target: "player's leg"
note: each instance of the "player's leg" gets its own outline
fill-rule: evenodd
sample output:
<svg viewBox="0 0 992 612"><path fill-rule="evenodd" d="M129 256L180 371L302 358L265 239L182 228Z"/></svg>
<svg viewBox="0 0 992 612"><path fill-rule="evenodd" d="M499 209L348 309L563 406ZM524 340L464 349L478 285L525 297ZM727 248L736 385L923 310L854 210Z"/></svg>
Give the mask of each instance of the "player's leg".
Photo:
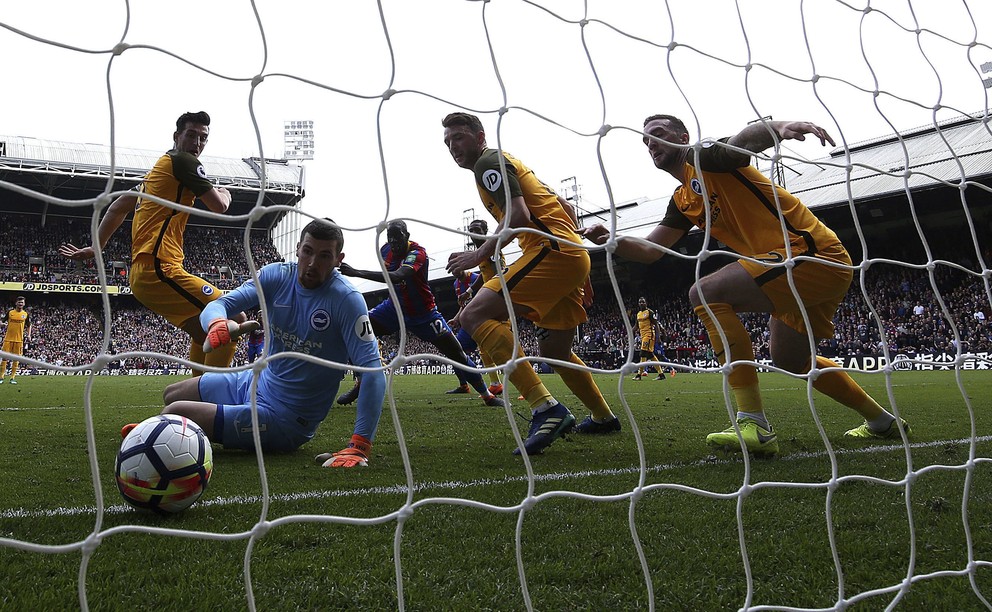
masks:
<svg viewBox="0 0 992 612"><path fill-rule="evenodd" d="M874 400L845 370L831 370L819 374L812 384L815 389L845 406L857 411L864 419L862 425L846 432L845 436L863 439L876 439L899 438L898 428L895 424L895 417ZM773 318L769 320L770 333L769 346L773 361L776 365L788 371L799 374L805 374L811 370L811 358L808 335L800 333L778 319ZM837 365L826 357L816 356L816 367L820 369L833 368ZM908 434L912 431L904 420L902 423Z"/></svg>
<svg viewBox="0 0 992 612"><path fill-rule="evenodd" d="M576 428L578 432L594 434L615 432L621 429L619 419L614 415L589 370L584 369L585 363L571 350L576 330L554 330L536 326L536 332L541 356L573 363L577 368L554 365L553 368L567 386L591 412Z"/></svg>
<svg viewBox="0 0 992 612"><path fill-rule="evenodd" d="M849 269L811 262L794 268L794 282L805 307L814 340L834 336L833 318L851 283L852 274ZM790 373L805 374L811 370L814 357L818 369L833 368L837 365L829 360L811 353L809 333L797 302L790 291L779 299L784 290L776 291L773 287L771 294L776 297L776 315L769 320L769 346L773 362ZM818 375L813 382L813 388L859 413L864 420L861 425L846 432L845 436L863 439L901 438L895 416L888 412L859 385L846 371L831 369ZM845 264L850 262L845 252L833 255ZM903 419L902 424L907 434L912 433L908 425Z"/></svg>
<svg viewBox="0 0 992 612"><path fill-rule="evenodd" d="M460 381L463 377L467 383L478 392L487 406L495 406L500 407L504 405L503 400L490 393L474 361L466 355L454 334L448 326L443 316L436 312L435 316L428 322L410 326L411 331L423 340L433 343L443 355L464 367L461 368L456 367L456 371L461 370Z"/></svg>
<svg viewBox="0 0 992 612"><path fill-rule="evenodd" d="M455 388L446 392L446 394L465 394L470 393L470 387L464 371L455 367L455 374L460 384ZM475 342L465 330L459 329L455 336L457 341L466 355L476 348Z"/></svg>
<svg viewBox="0 0 992 612"><path fill-rule="evenodd" d="M0 384L2 384L5 380L7 369L7 361L0 358Z"/></svg>
<svg viewBox="0 0 992 612"><path fill-rule="evenodd" d="M689 298L695 312L707 330L714 353L719 361L725 364L740 360L754 361L754 354L750 336L736 312L770 312L774 305L763 292L747 269L738 262L730 264L707 276L691 287ZM739 427L747 450L757 454L772 455L778 452L778 443L765 415L755 366L747 364L737 364L730 372L728 380L737 404L736 426L707 436L706 443L713 448L740 452L740 442L736 432Z"/></svg>
<svg viewBox="0 0 992 612"><path fill-rule="evenodd" d="M514 316L527 318L537 323L567 297L577 305L582 317L568 325L561 324L551 327L572 328L585 319L581 304L581 296L576 288L584 284L589 272L589 257L585 250L568 253L546 249L539 251L525 253L512 264L503 275L506 285L498 277L489 280L462 312L460 319L462 326L468 329L482 350L487 351L496 363L505 363L514 358L514 339L512 331L504 322L510 317L502 292L509 286ZM557 438L573 427L575 419L569 410L552 396L532 368L520 364L508 373L508 378L530 405L533 415L525 446L528 454L540 453Z"/></svg>
<svg viewBox="0 0 992 612"><path fill-rule="evenodd" d="M19 361L15 360L11 362L10 381L9 379L10 384L17 384L16 377L18 372L19 366Z"/></svg>
<svg viewBox="0 0 992 612"><path fill-rule="evenodd" d="M500 395L503 391L503 382L501 376L501 370L493 369L489 371L488 376L490 383L488 388L490 392L495 395ZM483 350L479 349L481 361L484 367L488 369L493 368L497 365L489 355ZM471 343L475 344L474 339ZM459 330L460 333L465 330Z"/></svg>

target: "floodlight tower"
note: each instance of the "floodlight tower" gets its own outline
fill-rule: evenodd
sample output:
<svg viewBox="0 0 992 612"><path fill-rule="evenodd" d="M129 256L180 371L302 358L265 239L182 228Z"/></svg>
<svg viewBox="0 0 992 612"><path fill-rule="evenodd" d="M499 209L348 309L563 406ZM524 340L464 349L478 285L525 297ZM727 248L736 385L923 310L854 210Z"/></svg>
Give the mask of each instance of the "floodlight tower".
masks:
<svg viewBox="0 0 992 612"><path fill-rule="evenodd" d="M314 159L314 120L293 120L284 122L284 138L283 159L298 162L301 167L299 172L303 173L302 162ZM289 262L296 261L296 251L295 247L301 228L302 215L290 214L283 217L273 232L273 240L278 251L285 261Z"/></svg>
<svg viewBox="0 0 992 612"><path fill-rule="evenodd" d="M473 208L463 209L462 229L467 232L472 221L476 219L475 209ZM476 249L474 242L468 236L464 236L464 250L468 251Z"/></svg>

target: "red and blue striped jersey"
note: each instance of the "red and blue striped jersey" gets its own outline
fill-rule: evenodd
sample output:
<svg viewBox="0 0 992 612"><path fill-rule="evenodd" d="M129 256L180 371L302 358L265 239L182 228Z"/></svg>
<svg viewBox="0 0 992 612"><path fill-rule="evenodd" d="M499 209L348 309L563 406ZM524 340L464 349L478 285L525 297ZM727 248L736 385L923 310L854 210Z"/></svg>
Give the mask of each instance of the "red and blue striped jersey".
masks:
<svg viewBox="0 0 992 612"><path fill-rule="evenodd" d="M392 271L398 270L402 266L407 266L413 269L415 273L407 280L396 284L395 287L400 304L400 309L405 317L413 319L429 314L435 310L435 300L428 282L428 258L426 250L414 241L409 241L406 256L394 255L388 243L382 246L380 251L387 270Z"/></svg>
<svg viewBox="0 0 992 612"><path fill-rule="evenodd" d="M468 276L463 276L460 278L455 279L453 284L455 293L456 296L460 296L468 290L479 276L479 272L473 272Z"/></svg>

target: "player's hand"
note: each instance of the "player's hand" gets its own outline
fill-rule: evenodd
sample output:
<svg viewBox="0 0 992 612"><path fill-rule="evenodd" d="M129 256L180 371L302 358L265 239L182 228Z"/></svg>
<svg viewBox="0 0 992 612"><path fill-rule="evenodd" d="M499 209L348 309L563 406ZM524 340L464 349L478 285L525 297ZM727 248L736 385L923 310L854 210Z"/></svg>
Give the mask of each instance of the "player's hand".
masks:
<svg viewBox="0 0 992 612"><path fill-rule="evenodd" d="M453 277L459 278L463 276L465 271L475 268L478 264L476 260L476 254L479 251L467 251L463 252L450 253L446 269Z"/></svg>
<svg viewBox="0 0 992 612"><path fill-rule="evenodd" d="M206 354L213 350L237 340L240 336L260 328L259 322L250 320L240 324L233 320L218 318L210 322L207 332L207 337L203 344L203 349Z"/></svg>
<svg viewBox="0 0 992 612"><path fill-rule="evenodd" d="M805 134L811 134L819 139L821 144L825 146L827 142L835 146L835 142L825 129L811 122L804 122L791 121L780 124L778 130L780 138L785 139L793 139L801 141L805 141Z"/></svg>
<svg viewBox="0 0 992 612"><path fill-rule="evenodd" d="M333 453L323 453L315 457L315 461L321 463L322 467L342 468L365 467L368 465L368 460L372 443L364 437L358 434L353 434L351 440L346 448L340 451Z"/></svg>
<svg viewBox="0 0 992 612"><path fill-rule="evenodd" d="M603 224L595 224L595 225L581 229L580 232L583 237L598 245L605 244L608 239L610 234L609 230Z"/></svg>
<svg viewBox="0 0 992 612"><path fill-rule="evenodd" d="M341 262L338 267L340 273L346 276L357 276L355 269L351 265L347 263Z"/></svg>
<svg viewBox="0 0 992 612"><path fill-rule="evenodd" d="M95 250L90 246L80 248L76 247L70 243L64 243L59 248L59 254L67 258L77 261L82 261L92 259L95 257Z"/></svg>

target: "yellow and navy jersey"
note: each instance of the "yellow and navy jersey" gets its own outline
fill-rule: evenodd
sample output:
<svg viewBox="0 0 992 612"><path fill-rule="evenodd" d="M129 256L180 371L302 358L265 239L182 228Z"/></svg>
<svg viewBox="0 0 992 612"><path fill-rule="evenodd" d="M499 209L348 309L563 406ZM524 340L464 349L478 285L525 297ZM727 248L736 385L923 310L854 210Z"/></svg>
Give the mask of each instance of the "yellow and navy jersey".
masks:
<svg viewBox="0 0 992 612"><path fill-rule="evenodd" d="M688 231L693 225L705 229L707 207L710 212L711 235L741 255L759 258L785 246L782 225L783 220L793 255L815 255L828 247L842 244L836 234L819 220L798 198L771 181L750 164L740 165L725 147L714 145L702 149L699 154L699 173L691 155L685 166L685 180L676 190L660 225Z"/></svg>
<svg viewBox="0 0 992 612"><path fill-rule="evenodd" d="M497 221L503 221L508 194L512 197L523 196L530 213L529 227L550 234L558 239L550 239L536 234L522 233L517 236L519 246L524 253L545 247L563 251L580 250L581 246L571 246L565 240L580 245L581 239L577 233L575 225L558 200L557 194L537 178L533 171L511 155L504 151L506 170L505 180L500 168L499 150L487 148L482 153L474 168L478 191L484 205Z"/></svg>
<svg viewBox="0 0 992 612"><path fill-rule="evenodd" d="M7 324L4 341L23 342L24 333L30 326L29 315L27 310L21 310L13 309L8 312L6 319Z"/></svg>
<svg viewBox="0 0 992 612"><path fill-rule="evenodd" d="M479 264L479 272L484 282L486 282L497 275L498 270L506 270L506 263L502 251L497 251L492 258L488 258Z"/></svg>
<svg viewBox="0 0 992 612"><path fill-rule="evenodd" d="M643 310L638 311L636 316L639 332L642 336L650 334L654 334L657 321L657 314L652 310L648 308Z"/></svg>
<svg viewBox="0 0 992 612"><path fill-rule="evenodd" d="M160 260L181 265L184 259L183 246L183 234L190 213L169 208L139 196L132 224L132 260L141 254L149 254ZM212 188L202 165L196 157L189 153L172 150L161 156L145 177L139 191L188 207L193 207L195 199Z"/></svg>

